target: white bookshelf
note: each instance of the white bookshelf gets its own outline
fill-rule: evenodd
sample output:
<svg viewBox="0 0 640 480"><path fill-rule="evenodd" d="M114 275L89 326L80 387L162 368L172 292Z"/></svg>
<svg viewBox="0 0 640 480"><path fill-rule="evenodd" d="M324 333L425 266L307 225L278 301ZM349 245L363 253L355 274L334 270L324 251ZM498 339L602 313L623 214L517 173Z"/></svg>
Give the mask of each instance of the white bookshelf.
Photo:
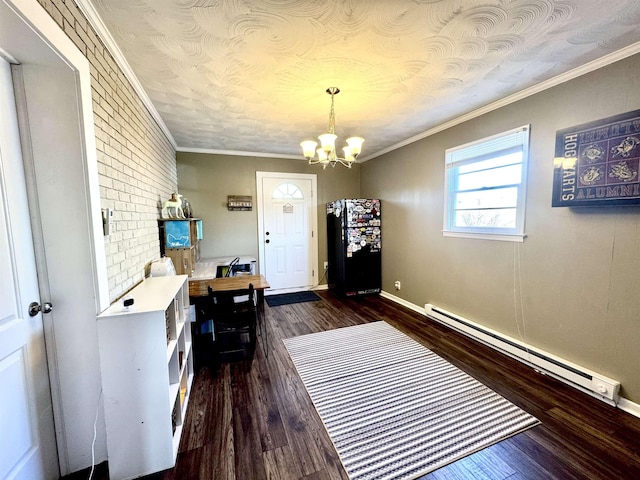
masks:
<svg viewBox="0 0 640 480"><path fill-rule="evenodd" d="M174 467L193 378L193 362L188 289L187 275L147 278L123 298L133 298L134 304L127 310L120 299L97 317L98 333L106 426L109 469L111 480L120 480L133 478Z"/></svg>

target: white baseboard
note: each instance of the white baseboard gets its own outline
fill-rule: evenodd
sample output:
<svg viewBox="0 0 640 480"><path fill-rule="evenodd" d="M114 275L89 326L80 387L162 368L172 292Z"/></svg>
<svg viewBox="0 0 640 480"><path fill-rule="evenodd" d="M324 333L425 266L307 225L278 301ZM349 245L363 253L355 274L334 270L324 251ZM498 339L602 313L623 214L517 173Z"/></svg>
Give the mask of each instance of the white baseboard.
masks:
<svg viewBox="0 0 640 480"><path fill-rule="evenodd" d="M622 410L632 415L640 418L640 404L635 403L628 400L620 396L617 407Z"/></svg>
<svg viewBox="0 0 640 480"><path fill-rule="evenodd" d="M389 293L385 291L381 291L380 295L383 297L388 299L403 306L412 310L426 317L426 314L424 308L420 307L401 298Z"/></svg>
<svg viewBox="0 0 640 480"><path fill-rule="evenodd" d="M381 291L381 296L401 305L423 316L455 330L452 326L441 322L437 319L429 316L424 308L409 302L385 291ZM622 397L618 397L616 407L636 417L640 418L640 405ZM508 354L495 346L488 343L468 332L461 332L464 334L471 337L480 342L489 346L495 350L503 354ZM552 375L556 378L581 391L585 390L581 388L577 388L572 382L567 382L562 378L557 375ZM530 365L530 364L518 356L512 355L507 355L525 364Z"/></svg>

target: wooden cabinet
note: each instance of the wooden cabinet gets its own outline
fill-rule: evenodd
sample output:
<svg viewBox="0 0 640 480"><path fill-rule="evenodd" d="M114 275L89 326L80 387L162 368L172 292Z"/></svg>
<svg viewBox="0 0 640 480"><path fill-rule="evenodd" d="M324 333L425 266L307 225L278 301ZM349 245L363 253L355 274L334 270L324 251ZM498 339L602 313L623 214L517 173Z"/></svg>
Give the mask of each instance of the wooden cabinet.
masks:
<svg viewBox="0 0 640 480"><path fill-rule="evenodd" d="M190 248L166 249L165 252L165 256L171 258L177 274L184 274L189 276L189 277L193 275L195 268L196 261L197 263L195 246Z"/></svg>
<svg viewBox="0 0 640 480"><path fill-rule="evenodd" d="M200 260L200 241L202 237L202 221L199 219L192 218L190 219L165 219L159 220L160 244L160 254L171 258L177 273L191 276L194 271L196 262Z"/></svg>
<svg viewBox="0 0 640 480"><path fill-rule="evenodd" d="M124 299L133 299L134 303L127 309L120 299L97 317L98 333L110 477L112 480L133 478L174 467L193 378L192 340L187 275L148 278L126 295Z"/></svg>

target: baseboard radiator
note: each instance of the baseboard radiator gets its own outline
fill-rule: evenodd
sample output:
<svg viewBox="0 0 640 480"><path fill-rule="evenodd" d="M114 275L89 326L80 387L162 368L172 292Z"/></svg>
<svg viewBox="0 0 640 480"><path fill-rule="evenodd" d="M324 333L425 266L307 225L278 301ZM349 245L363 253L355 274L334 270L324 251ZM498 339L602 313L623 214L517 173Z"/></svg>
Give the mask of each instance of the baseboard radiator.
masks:
<svg viewBox="0 0 640 480"><path fill-rule="evenodd" d="M425 309L427 316L481 342L486 344L537 369L577 388L611 405L616 405L619 398L620 383L545 352L531 347L520 341L503 335L431 304L426 304Z"/></svg>

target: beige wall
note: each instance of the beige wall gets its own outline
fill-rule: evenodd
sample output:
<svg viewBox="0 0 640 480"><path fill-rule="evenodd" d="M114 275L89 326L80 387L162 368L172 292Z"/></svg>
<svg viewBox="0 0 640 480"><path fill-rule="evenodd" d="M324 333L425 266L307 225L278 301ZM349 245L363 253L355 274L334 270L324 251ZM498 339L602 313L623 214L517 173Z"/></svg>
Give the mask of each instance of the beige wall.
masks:
<svg viewBox="0 0 640 480"><path fill-rule="evenodd" d="M194 215L203 220L203 240L201 244L201 257L211 257L249 255L258 258L258 243L256 189L256 171L317 174L318 233L318 263L320 270L327 257L325 203L332 200L348 197L357 197L359 193L359 166L348 169L339 165L325 170L318 166L309 166L303 159L298 160L248 157L178 152L177 160L179 192L189 199L193 207ZM254 203L253 211L227 211L227 195L252 195ZM321 283L327 283L325 278Z"/></svg>
<svg viewBox="0 0 640 480"><path fill-rule="evenodd" d="M555 134L557 130L640 108L640 56L635 56L518 102L365 163L361 167L361 196L382 198L384 216L383 239L383 288L417 305L432 303L621 382L623 397L640 403L640 357L638 353L640 328L640 207L576 208L551 208L551 199ZM442 237L445 149L519 126L531 123L531 143L526 218L526 238L523 244L472 239ZM401 280L403 288L399 293L393 290L393 280Z"/></svg>

